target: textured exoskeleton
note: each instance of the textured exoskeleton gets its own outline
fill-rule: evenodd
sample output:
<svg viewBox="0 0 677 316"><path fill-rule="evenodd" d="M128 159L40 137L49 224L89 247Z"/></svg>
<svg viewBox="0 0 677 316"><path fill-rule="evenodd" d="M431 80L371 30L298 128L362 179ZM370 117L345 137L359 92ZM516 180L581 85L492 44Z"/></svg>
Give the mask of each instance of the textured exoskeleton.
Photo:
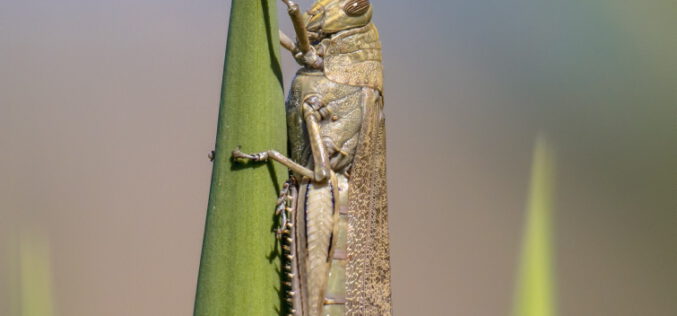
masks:
<svg viewBox="0 0 677 316"><path fill-rule="evenodd" d="M286 280L283 285L288 295L291 315L298 316L391 315L389 246L385 168L385 141L381 47L376 27L371 23L372 7L368 0L318 0L305 15L300 12L298 6L290 0L283 0L289 8L297 37L295 43L281 32L281 42L303 67L296 73L286 103L290 159L272 150L255 154L245 154L236 149L233 153L234 158L262 161L273 158L291 169L290 180L285 184L278 206L283 222L279 235L283 241Z"/></svg>

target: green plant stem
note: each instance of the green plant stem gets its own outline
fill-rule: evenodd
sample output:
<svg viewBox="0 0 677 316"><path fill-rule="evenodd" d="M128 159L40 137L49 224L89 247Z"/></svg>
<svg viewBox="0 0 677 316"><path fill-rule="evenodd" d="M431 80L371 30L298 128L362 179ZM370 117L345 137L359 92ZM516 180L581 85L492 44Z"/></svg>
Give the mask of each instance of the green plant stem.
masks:
<svg viewBox="0 0 677 316"><path fill-rule="evenodd" d="M286 169L269 163L234 165L230 160L231 151L239 145L246 152L256 152L271 149L286 153L286 129L279 57L279 41L275 0L232 0L215 150L215 155L200 268L197 289L194 315L229 315L268 316L280 313L280 299L279 258L273 231L275 202L278 192L286 177Z"/></svg>
<svg viewBox="0 0 677 316"><path fill-rule="evenodd" d="M547 138L541 135L536 141L533 156L526 220L526 225L522 243L522 250L519 275L513 312L513 316L556 316L555 288L552 241L552 219L554 206L555 156L553 145L549 144Z"/></svg>

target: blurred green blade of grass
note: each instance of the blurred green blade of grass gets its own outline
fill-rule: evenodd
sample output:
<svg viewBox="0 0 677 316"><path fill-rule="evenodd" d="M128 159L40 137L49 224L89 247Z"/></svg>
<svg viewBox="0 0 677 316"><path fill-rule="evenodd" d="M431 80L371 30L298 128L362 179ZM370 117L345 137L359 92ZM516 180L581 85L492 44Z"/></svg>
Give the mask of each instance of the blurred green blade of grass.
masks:
<svg viewBox="0 0 677 316"><path fill-rule="evenodd" d="M279 43L276 6L276 0L233 0L231 8L215 149L215 154L194 311L194 315L225 316L237 315L270 316L281 312L279 253L273 231L274 221L274 210L278 192L287 175L286 168L268 163L233 164L230 158L232 150L241 145L243 152L257 152L273 149L286 154L286 126L279 54Z"/></svg>
<svg viewBox="0 0 677 316"><path fill-rule="evenodd" d="M522 251L519 268L513 312L513 316L556 316L555 287L555 282L553 274L552 223L555 168L554 149L545 136L541 135L537 138L534 148L529 192L526 216L526 225L522 243Z"/></svg>
<svg viewBox="0 0 677 316"><path fill-rule="evenodd" d="M26 233L21 234L18 239L11 238L11 243L18 243L11 247L9 256L10 279L10 315L23 316L54 316L54 301L52 289L52 279L50 253L49 246L46 238L38 234Z"/></svg>

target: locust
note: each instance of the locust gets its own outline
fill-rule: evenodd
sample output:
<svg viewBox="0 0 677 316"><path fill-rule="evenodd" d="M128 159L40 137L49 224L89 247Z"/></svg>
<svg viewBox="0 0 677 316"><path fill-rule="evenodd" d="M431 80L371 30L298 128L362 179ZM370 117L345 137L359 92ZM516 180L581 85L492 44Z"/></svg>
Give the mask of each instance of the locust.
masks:
<svg viewBox="0 0 677 316"><path fill-rule="evenodd" d="M273 160L289 168L290 176L281 189L276 209L281 224L277 231L283 254L283 285L290 316L376 316L391 315L390 267L386 180L385 123L383 108L383 72L381 46L377 29L371 21L373 9L369 0L317 0L305 14L292 0L282 0L287 7L295 31L296 41L280 31L280 45L289 51L301 66L294 78L286 102L286 115L290 158L274 150L248 154L237 148L231 154L236 162Z"/></svg>

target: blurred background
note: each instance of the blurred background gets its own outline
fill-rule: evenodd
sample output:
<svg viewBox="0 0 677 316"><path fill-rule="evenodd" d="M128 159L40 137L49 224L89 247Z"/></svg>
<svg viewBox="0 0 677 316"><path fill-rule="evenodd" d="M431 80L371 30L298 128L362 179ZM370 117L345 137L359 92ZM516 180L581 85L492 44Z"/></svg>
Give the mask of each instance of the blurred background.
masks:
<svg viewBox="0 0 677 316"><path fill-rule="evenodd" d="M677 311L677 7L672 0L625 1L621 0L417 0L373 0L375 24L380 28L384 51L394 311L399 315L528 315L523 310L530 303L549 305L529 315L675 316ZM214 142L230 1L144 0L93 1L2 0L0 12L0 315L188 315L192 313L211 171L207 156ZM284 82L288 86L297 65L283 52ZM280 10L281 28L292 34L284 10ZM298 1L307 9L311 0Z"/></svg>

